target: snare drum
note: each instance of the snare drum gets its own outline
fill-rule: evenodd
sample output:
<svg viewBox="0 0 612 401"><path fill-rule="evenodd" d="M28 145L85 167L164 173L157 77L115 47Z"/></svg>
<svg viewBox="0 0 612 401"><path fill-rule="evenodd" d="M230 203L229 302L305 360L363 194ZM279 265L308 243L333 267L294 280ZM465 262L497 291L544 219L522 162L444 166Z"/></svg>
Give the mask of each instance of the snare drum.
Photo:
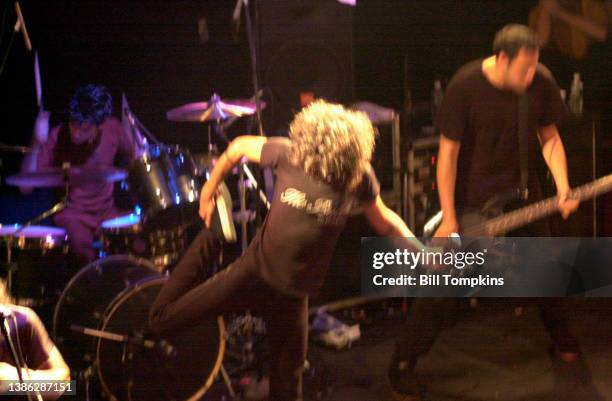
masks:
<svg viewBox="0 0 612 401"><path fill-rule="evenodd" d="M69 279L70 274L67 263L68 245L66 231L58 227L36 226L29 226L18 232L19 225L0 225L0 261L8 280L7 286L11 296L21 305L38 306L55 302L64 285Z"/></svg>
<svg viewBox="0 0 612 401"><path fill-rule="evenodd" d="M150 228L142 224L140 216L133 214L129 214L104 221L102 225L102 248L103 256L121 254L128 254L143 257L153 262L157 270L161 271L179 259L186 246L187 240L184 227L180 226L163 229Z"/></svg>

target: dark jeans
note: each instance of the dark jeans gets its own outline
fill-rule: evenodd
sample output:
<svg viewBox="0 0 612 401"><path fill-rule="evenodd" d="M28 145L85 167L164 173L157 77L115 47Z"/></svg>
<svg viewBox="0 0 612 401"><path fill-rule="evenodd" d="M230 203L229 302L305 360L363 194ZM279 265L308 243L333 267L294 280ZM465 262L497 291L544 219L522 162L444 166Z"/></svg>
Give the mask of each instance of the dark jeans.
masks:
<svg viewBox="0 0 612 401"><path fill-rule="evenodd" d="M417 362L418 357L430 350L441 330L455 314L458 308L459 298L415 298L412 303L405 323L402 328L395 346L390 365L391 373L400 366L405 366L410 370L414 369ZM578 346L576 339L569 328L567 318L569 310L568 300L564 298L522 298L508 299L504 298L510 304L534 304L538 307L543 324L557 350L563 352L577 352ZM550 230L546 220L540 220L521 229L508 233L507 236L538 236L542 237L550 236Z"/></svg>
<svg viewBox="0 0 612 401"><path fill-rule="evenodd" d="M408 370L413 370L416 365L418 357L428 352L431 348L442 329L451 322L458 309L458 305L461 299L457 298L417 298L412 301L407 318L400 332L391 361L391 369L396 369L400 364L407 363ZM565 299L554 298L522 299L503 299L510 304L535 304L539 309L542 322L551 338L554 345L561 351L573 351L576 346L575 339L569 329L567 322L567 304Z"/></svg>
<svg viewBox="0 0 612 401"><path fill-rule="evenodd" d="M270 401L294 401L302 399L301 378L306 355L308 327L308 297L299 298L287 295L271 287L262 280L254 263L248 256L241 257L224 270L207 279L207 273L221 251L221 245L209 230L203 229L172 272L168 281L161 290L150 311L150 325L152 330L158 334L186 327L201 318L213 318L224 313L240 311L247 309L254 310L266 321L267 335L270 348Z"/></svg>

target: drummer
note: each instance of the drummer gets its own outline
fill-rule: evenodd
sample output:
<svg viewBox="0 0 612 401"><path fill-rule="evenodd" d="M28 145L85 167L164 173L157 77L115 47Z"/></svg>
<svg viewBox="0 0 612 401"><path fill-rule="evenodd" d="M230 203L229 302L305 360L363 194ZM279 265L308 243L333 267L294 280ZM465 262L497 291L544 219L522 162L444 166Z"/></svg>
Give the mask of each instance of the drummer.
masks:
<svg viewBox="0 0 612 401"><path fill-rule="evenodd" d="M140 149L124 129L118 119L111 117L112 109L112 96L104 86L89 84L78 88L70 100L68 111L68 121L62 122L49 131L49 122L50 112L40 111L35 122L31 153L24 159L21 170L23 173L39 171L49 167L61 167L67 163L72 167L97 168L112 167L116 154L132 159L137 157ZM70 188L68 206L54 217L55 224L66 229L69 238L71 250L76 257L79 265L87 263L94 259L93 239L100 226L102 221L124 214L114 204L112 183L91 183ZM22 193L29 193L32 189L21 187Z"/></svg>

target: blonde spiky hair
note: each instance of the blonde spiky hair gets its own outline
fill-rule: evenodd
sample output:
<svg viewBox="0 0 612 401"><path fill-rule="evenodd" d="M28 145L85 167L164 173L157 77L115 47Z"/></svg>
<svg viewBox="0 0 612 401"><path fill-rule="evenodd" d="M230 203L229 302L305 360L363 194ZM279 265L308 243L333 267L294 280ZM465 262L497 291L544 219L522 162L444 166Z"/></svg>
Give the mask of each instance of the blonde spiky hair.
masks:
<svg viewBox="0 0 612 401"><path fill-rule="evenodd" d="M348 110L341 105L329 103L321 99L313 102L296 115L290 126L289 136L291 140L291 158L292 163L303 168L307 175L325 182L339 189L351 191L355 189L359 183L370 162L375 142L375 136L373 126L365 113Z"/></svg>

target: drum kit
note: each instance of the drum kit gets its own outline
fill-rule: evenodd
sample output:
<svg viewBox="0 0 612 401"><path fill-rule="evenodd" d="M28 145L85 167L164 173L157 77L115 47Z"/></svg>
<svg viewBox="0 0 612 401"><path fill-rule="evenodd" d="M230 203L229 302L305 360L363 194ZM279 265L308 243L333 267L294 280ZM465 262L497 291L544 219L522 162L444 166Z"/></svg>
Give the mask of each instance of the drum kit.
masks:
<svg viewBox="0 0 612 401"><path fill-rule="evenodd" d="M132 163L128 171L115 168L86 169L68 166L9 176L5 181L10 185L30 187L64 188L65 194L63 200L44 213L25 223L0 227L0 238L8 273L7 290L16 300L29 302L32 306L55 303L53 318L53 337L76 377L87 380L96 377L104 395L111 399L146 400L200 399L210 386L220 369L225 345L223 318L201 322L178 334L163 338L154 338L147 333L148 310L167 277L165 273L184 251L186 239L185 230L198 220L199 192L216 157L209 144L209 153L198 159L185 148L175 145L166 145L156 140L129 111L123 110L129 114L130 128L146 130L149 140L142 155ZM82 268L75 274L68 273L65 260L69 250L66 231L60 228L35 225L67 207L69 190L80 185L126 180L137 203L136 212L102 222L100 258ZM215 94L209 101L187 104L167 112L170 121L210 122L221 139L225 140L224 125L230 120L255 113L255 106L248 100L224 101ZM236 241L231 194L223 182L216 197L217 211L213 219L213 230L225 241ZM5 147L0 150L27 152L28 148L11 149ZM252 174L244 164L241 173ZM241 213L245 202L241 199ZM57 266L63 266L59 275Z"/></svg>

